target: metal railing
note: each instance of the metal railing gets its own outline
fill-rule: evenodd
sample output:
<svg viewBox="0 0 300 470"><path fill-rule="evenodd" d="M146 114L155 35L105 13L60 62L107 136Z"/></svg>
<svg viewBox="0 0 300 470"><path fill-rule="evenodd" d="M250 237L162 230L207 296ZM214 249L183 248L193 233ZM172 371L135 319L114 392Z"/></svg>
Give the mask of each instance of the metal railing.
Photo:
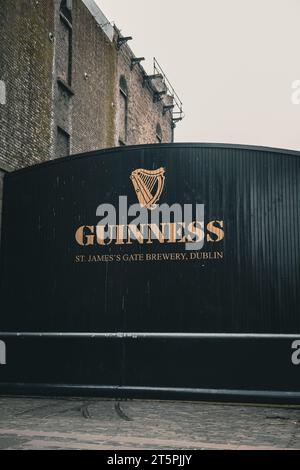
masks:
<svg viewBox="0 0 300 470"><path fill-rule="evenodd" d="M153 63L153 70L154 75L158 74L162 75L163 79L163 82L167 90L168 95L172 96L174 105L174 107L172 111L173 118L173 122L175 123L182 120L184 118L183 105L183 104L179 97L174 88L168 79L165 73L155 57L154 56Z"/></svg>

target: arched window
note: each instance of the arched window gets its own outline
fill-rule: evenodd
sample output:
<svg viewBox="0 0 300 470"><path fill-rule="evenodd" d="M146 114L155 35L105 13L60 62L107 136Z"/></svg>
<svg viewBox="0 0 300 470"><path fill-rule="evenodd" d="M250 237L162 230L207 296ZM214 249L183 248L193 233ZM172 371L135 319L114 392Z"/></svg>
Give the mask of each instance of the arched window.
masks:
<svg viewBox="0 0 300 470"><path fill-rule="evenodd" d="M160 124L158 123L156 127L156 139L157 143L161 143L162 141L162 130Z"/></svg>
<svg viewBox="0 0 300 470"><path fill-rule="evenodd" d="M128 102L128 89L126 79L122 74L119 81L119 145L126 145L127 139L127 122Z"/></svg>

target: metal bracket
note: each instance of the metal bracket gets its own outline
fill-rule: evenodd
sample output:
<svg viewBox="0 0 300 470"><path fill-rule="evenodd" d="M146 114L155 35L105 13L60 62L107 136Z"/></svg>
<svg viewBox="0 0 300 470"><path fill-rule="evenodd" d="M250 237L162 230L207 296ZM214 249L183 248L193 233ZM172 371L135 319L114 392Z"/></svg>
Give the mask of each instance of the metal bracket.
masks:
<svg viewBox="0 0 300 470"><path fill-rule="evenodd" d="M153 101L154 103L157 102L161 101L164 95L166 95L167 91L165 90L166 91L155 92L153 97Z"/></svg>
<svg viewBox="0 0 300 470"><path fill-rule="evenodd" d="M118 37L117 42L117 48L118 50L125 44L129 41L133 39L131 36L126 36L128 37Z"/></svg>
<svg viewBox="0 0 300 470"><path fill-rule="evenodd" d="M175 105L164 105L163 108L163 115L165 115L168 111L172 111L170 110L174 109Z"/></svg>
<svg viewBox="0 0 300 470"><path fill-rule="evenodd" d="M140 58L133 57L131 60L131 70L133 70L134 66L141 63L141 62L145 60L145 58L143 57L138 57Z"/></svg>

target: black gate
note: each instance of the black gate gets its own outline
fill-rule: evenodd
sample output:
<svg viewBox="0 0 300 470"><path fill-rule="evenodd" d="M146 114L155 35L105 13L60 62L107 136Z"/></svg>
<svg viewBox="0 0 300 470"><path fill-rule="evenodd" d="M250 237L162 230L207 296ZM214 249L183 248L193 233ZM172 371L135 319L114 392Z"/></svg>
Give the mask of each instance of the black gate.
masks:
<svg viewBox="0 0 300 470"><path fill-rule="evenodd" d="M203 144L161 144L110 149L57 160L8 174L5 178L1 250L0 385L1 392L85 393L134 396L216 396L262 400L300 401L300 154L296 152L243 146ZM143 206L142 212L149 220L140 222L130 211L133 204ZM103 219L115 210L115 218Z"/></svg>

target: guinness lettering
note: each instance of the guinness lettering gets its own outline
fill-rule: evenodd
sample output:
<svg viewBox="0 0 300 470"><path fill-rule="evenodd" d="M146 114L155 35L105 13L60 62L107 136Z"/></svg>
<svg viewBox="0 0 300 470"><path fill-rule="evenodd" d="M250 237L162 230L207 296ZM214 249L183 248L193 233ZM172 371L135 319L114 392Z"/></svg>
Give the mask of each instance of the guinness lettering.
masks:
<svg viewBox="0 0 300 470"><path fill-rule="evenodd" d="M110 225L107 227L103 225L92 226L88 225L81 226L76 230L75 237L77 243L82 246L99 245L103 246L112 244L119 245L130 245L135 241L141 244L152 244L155 239L161 244L168 243L197 243L204 240L215 243L221 241L224 237L224 221L215 221L208 222L205 233L202 222L197 221L191 222L188 226L185 222L167 223L163 223L158 226L154 224L142 224L139 226L132 224L126 225Z"/></svg>

